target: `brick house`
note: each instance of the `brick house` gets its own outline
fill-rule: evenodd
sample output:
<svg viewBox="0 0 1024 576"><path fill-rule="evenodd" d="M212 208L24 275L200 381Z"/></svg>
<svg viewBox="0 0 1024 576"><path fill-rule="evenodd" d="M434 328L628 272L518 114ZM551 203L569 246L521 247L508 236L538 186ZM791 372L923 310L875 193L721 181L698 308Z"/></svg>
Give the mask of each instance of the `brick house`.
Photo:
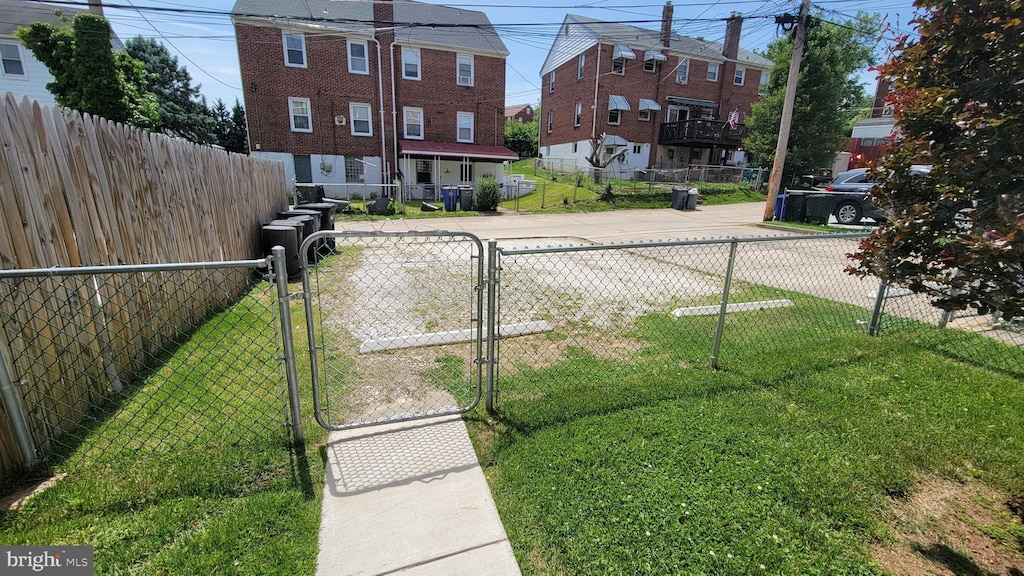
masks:
<svg viewBox="0 0 1024 576"><path fill-rule="evenodd" d="M379 192L381 183L400 182L407 198L433 198L440 185L472 184L483 174L501 175L501 161L519 158L504 146L505 47L484 13L410 1L330 0L237 0L233 12L252 155L282 160L289 181L329 184L328 192Z"/></svg>
<svg viewBox="0 0 1024 576"><path fill-rule="evenodd" d="M875 95L870 117L856 121L852 128L852 133L845 150L848 159L847 166L851 168L866 166L879 160L889 148L889 144L896 129L896 122L894 117L892 104L888 100L889 95L893 88L893 81L879 76L877 81ZM846 169L841 164L839 168Z"/></svg>
<svg viewBox="0 0 1024 576"><path fill-rule="evenodd" d="M605 135L603 158L616 158L608 168L627 170L651 168L673 168L694 164L743 164L745 156L739 148L746 133L743 121L768 80L772 62L739 46L743 18L734 13L727 22L724 44L676 35L672 30L673 7L669 1L664 8L661 32L623 24L606 22L571 14L566 16L541 70L540 154L545 158L587 166L593 138Z"/></svg>

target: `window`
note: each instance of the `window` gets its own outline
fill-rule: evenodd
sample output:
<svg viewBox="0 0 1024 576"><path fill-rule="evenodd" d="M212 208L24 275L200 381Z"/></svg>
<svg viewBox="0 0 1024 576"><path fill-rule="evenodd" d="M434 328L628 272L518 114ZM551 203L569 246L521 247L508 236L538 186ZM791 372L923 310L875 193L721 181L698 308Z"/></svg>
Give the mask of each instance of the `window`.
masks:
<svg viewBox="0 0 1024 576"><path fill-rule="evenodd" d="M734 75L734 85L738 85L740 86L744 85L745 75L745 68L737 68Z"/></svg>
<svg viewBox="0 0 1024 576"><path fill-rule="evenodd" d="M422 108L411 108L407 107L403 109L404 111L404 137L411 139L423 139L423 112Z"/></svg>
<svg viewBox="0 0 1024 576"><path fill-rule="evenodd" d="M372 136L371 108L369 104L350 103L350 124L351 134L355 136Z"/></svg>
<svg viewBox="0 0 1024 576"><path fill-rule="evenodd" d="M368 50L366 41L352 40L348 40L348 67L350 73L359 74L369 74L367 52Z"/></svg>
<svg viewBox="0 0 1024 576"><path fill-rule="evenodd" d="M365 182L365 165L363 161L354 157L346 157L344 162L345 174L345 182L350 183L361 182Z"/></svg>
<svg viewBox="0 0 1024 576"><path fill-rule="evenodd" d="M457 71L458 77L457 81L458 85L469 86L474 86L474 57L471 55L460 55L457 56Z"/></svg>
<svg viewBox="0 0 1024 576"><path fill-rule="evenodd" d="M549 111L548 113L547 120L547 133L551 133L552 132L553 124L553 112Z"/></svg>
<svg viewBox="0 0 1024 576"><path fill-rule="evenodd" d="M577 78L582 80L584 76L585 58L585 54L581 54L578 56L577 71Z"/></svg>
<svg viewBox="0 0 1024 576"><path fill-rule="evenodd" d="M650 121L650 109L640 109L638 112L638 119L642 121Z"/></svg>
<svg viewBox="0 0 1024 576"><path fill-rule="evenodd" d="M285 62L285 66L296 67L306 67L306 57L304 37L302 33L293 34L283 33L283 42Z"/></svg>
<svg viewBox="0 0 1024 576"><path fill-rule="evenodd" d="M553 93L554 92L555 82L555 72L556 71L552 70L549 75L549 85L548 90L549 94Z"/></svg>
<svg viewBox="0 0 1024 576"><path fill-rule="evenodd" d="M582 105L581 101L577 101L575 105L574 114L574 126L580 126L581 122L582 109Z"/></svg>
<svg viewBox="0 0 1024 576"><path fill-rule="evenodd" d="M758 89L758 94L763 95L767 93L768 86L770 79L770 72L766 71L761 71L760 79Z"/></svg>
<svg viewBox="0 0 1024 576"><path fill-rule="evenodd" d="M612 63L612 73L620 75L624 75L626 60L624 59L615 59Z"/></svg>
<svg viewBox="0 0 1024 576"><path fill-rule="evenodd" d="M633 154L640 154L642 150L642 145L637 144L633 144Z"/></svg>
<svg viewBox="0 0 1024 576"><path fill-rule="evenodd" d="M470 162L463 162L461 165L461 169L460 174L462 182L473 182L473 164Z"/></svg>
<svg viewBox="0 0 1024 576"><path fill-rule="evenodd" d="M457 142L472 143L474 140L474 114L466 112L458 112L457 117L458 127Z"/></svg>
<svg viewBox="0 0 1024 576"><path fill-rule="evenodd" d="M402 55L403 79L420 80L421 76L420 67L421 65L420 50L417 48L402 47Z"/></svg>
<svg viewBox="0 0 1024 576"><path fill-rule="evenodd" d="M652 72L656 71L657 64L657 60L652 59L650 60L645 60L642 67L643 71L648 72Z"/></svg>
<svg viewBox="0 0 1024 576"><path fill-rule="evenodd" d="M312 132L310 100L307 98L289 98L291 130L297 132Z"/></svg>
<svg viewBox="0 0 1024 576"><path fill-rule="evenodd" d="M679 63L676 69L676 82L679 84L687 84L688 80L689 65L690 61L689 59L680 59Z"/></svg>
<svg viewBox="0 0 1024 576"><path fill-rule="evenodd" d="M576 154L578 151L578 142L573 142L571 146L571 150L573 154Z"/></svg>
<svg viewBox="0 0 1024 576"><path fill-rule="evenodd" d="M710 82L718 82L719 64L715 63L709 63L707 73L706 79Z"/></svg>
<svg viewBox="0 0 1024 576"><path fill-rule="evenodd" d="M666 122L675 122L684 121L689 118L689 109L670 106L667 111Z"/></svg>
<svg viewBox="0 0 1024 576"><path fill-rule="evenodd" d="M23 60L21 54L20 46L17 44L0 43L0 62L2 65L0 68L1 75L5 77L26 77L26 73Z"/></svg>
<svg viewBox="0 0 1024 576"><path fill-rule="evenodd" d="M613 125L619 125L621 117L621 111L616 109L617 110L610 110L608 118L608 124Z"/></svg>
<svg viewBox="0 0 1024 576"><path fill-rule="evenodd" d="M432 183L432 173L431 162L428 160L416 160L415 163L416 179L416 183Z"/></svg>
<svg viewBox="0 0 1024 576"><path fill-rule="evenodd" d="M615 151L615 147L613 146L606 146L605 151L606 156L611 156Z"/></svg>

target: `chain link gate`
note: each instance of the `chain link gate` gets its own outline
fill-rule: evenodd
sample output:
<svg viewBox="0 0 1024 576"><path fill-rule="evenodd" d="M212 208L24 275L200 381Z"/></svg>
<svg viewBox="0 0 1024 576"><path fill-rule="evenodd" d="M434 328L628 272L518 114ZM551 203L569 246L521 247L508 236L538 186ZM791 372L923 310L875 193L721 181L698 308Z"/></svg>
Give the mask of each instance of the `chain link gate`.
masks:
<svg viewBox="0 0 1024 576"><path fill-rule="evenodd" d="M476 236L463 232L361 232L323 231L309 237L299 247L316 421L329 430L336 430L466 412L480 402L483 363L482 350L483 245Z"/></svg>

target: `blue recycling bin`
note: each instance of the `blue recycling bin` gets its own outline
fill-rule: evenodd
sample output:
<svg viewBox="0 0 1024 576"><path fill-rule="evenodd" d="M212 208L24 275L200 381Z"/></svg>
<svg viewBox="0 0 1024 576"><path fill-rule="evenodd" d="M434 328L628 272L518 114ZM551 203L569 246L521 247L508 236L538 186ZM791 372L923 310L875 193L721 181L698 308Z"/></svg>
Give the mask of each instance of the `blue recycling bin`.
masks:
<svg viewBox="0 0 1024 576"><path fill-rule="evenodd" d="M786 213L786 206L788 198L788 194L778 194L774 209L774 221L783 221L785 217Z"/></svg>
<svg viewBox="0 0 1024 576"><path fill-rule="evenodd" d="M458 207L459 189L454 186L446 186L441 188L442 194L442 199L445 211L456 211Z"/></svg>

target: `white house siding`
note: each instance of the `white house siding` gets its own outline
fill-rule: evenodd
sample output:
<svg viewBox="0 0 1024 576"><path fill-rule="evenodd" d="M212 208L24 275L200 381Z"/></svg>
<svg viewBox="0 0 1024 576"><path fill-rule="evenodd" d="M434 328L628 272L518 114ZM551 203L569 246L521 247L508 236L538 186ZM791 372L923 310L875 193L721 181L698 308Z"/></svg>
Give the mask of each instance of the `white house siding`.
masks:
<svg viewBox="0 0 1024 576"><path fill-rule="evenodd" d="M379 167L381 163L379 157L363 157L365 182L359 183L347 183L345 177L345 163L346 157L338 155L328 155L312 154L311 159L313 184L320 184L325 185L325 192L328 197L346 198L350 194L354 195L372 192L380 193L381 175ZM293 155L289 153L252 151L250 156L283 162L285 176L285 183L290 189L295 183L295 172ZM330 164L331 171L325 175L327 165L324 170L320 170L321 163Z"/></svg>
<svg viewBox="0 0 1024 576"><path fill-rule="evenodd" d="M573 23L571 15L566 17L547 56L540 73L543 78L552 70L572 59L577 58L579 54L597 44L597 36L585 26ZM587 55L588 59L596 55Z"/></svg>
<svg viewBox="0 0 1024 576"><path fill-rule="evenodd" d="M21 46L20 40L12 36L0 36L0 43L18 45L26 73L26 77L7 76L0 73L0 92L10 92L18 97L25 96L42 104L47 104L51 105L55 103L53 95L47 90L46 85L54 80L45 65L35 59L31 51Z"/></svg>

